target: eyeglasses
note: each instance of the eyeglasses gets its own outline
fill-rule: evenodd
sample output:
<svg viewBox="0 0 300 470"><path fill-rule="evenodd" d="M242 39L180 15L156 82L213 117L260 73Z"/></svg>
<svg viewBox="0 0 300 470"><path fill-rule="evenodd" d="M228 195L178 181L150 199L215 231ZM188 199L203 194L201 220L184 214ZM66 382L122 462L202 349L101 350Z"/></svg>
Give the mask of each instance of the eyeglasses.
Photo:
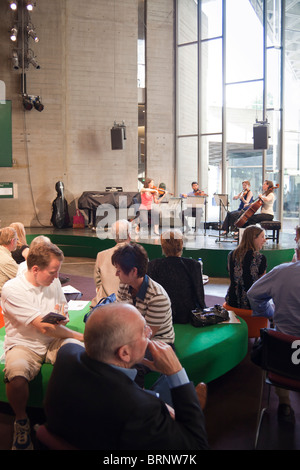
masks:
<svg viewBox="0 0 300 470"><path fill-rule="evenodd" d="M145 323L143 333L143 338L138 338L134 340L127 341L125 344L129 344L133 342L140 341L142 339L150 339L153 333L151 327L149 326ZM119 350L121 346L116 349L115 354Z"/></svg>

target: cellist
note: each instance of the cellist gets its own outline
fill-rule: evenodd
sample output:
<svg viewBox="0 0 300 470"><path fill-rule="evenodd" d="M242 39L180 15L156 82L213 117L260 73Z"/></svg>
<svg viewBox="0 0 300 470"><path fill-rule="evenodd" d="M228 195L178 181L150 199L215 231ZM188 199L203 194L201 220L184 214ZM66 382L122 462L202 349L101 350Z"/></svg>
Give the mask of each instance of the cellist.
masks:
<svg viewBox="0 0 300 470"><path fill-rule="evenodd" d="M274 216L274 209L273 209L275 197L273 190L274 188L273 182L269 180L265 180L262 186L262 193L258 197L262 202L261 209L260 213L252 215L246 222L243 226L244 227L252 225L258 224L263 221L269 221L273 220Z"/></svg>
<svg viewBox="0 0 300 470"><path fill-rule="evenodd" d="M242 212L246 210L253 201L253 195L250 186L250 181L246 180L242 182L242 191L237 195L232 197L235 200L240 199L240 203L238 209L234 211L228 211L226 216L223 222L222 227L223 232L222 235L227 235L230 229L230 228L234 226L234 222L241 216Z"/></svg>

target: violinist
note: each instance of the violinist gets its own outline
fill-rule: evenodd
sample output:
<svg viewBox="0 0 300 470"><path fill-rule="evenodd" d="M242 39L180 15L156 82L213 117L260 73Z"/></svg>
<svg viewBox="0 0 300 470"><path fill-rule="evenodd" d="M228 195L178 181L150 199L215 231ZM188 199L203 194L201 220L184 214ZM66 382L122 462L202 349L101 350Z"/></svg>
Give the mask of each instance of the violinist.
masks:
<svg viewBox="0 0 300 470"><path fill-rule="evenodd" d="M141 190L141 204L139 209L140 213L140 224L141 230L148 231L148 227L150 224L155 235L159 235L158 229L159 225L159 211L158 200L159 194L158 189L154 187L153 179L147 177L144 182L144 186Z"/></svg>
<svg viewBox="0 0 300 470"><path fill-rule="evenodd" d="M273 220L274 216L274 210L273 208L275 197L273 190L274 188L273 182L269 180L265 180L262 186L262 194L259 195L258 198L262 203L261 208L261 212L257 214L252 215L246 222L243 227L258 224L263 221L269 221Z"/></svg>
<svg viewBox="0 0 300 470"><path fill-rule="evenodd" d="M240 199L240 203L238 209L234 211L228 211L226 217L223 222L222 227L223 233L221 234L226 236L231 228L234 228L234 223L242 214L243 210L247 209L253 201L253 195L250 189L250 181L246 180L242 182L242 191L237 195L233 196L234 201Z"/></svg>
<svg viewBox="0 0 300 470"><path fill-rule="evenodd" d="M191 209L183 210L180 215L181 215L182 224L184 229L184 232L188 232L192 230L189 226L187 219L188 216L195 217L196 219L196 231L199 231L200 227L201 218L203 214L203 210L202 207L193 208ZM199 187L198 183L194 181L191 185L192 187L192 191L186 194L180 194L180 197L186 198L188 197L207 196L207 195L204 191L199 189Z"/></svg>

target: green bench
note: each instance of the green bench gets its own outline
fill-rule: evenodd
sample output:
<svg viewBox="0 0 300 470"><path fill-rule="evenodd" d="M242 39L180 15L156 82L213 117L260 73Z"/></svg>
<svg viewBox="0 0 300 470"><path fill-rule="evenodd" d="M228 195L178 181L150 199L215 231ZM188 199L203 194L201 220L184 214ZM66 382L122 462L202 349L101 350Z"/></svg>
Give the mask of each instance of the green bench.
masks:
<svg viewBox="0 0 300 470"><path fill-rule="evenodd" d="M240 324L220 324L203 328L196 328L189 324L179 325L175 325L175 349L182 366L185 368L190 379L195 385L200 382L208 383L224 374L239 364L243 359L247 353L248 347L248 332L246 323L240 318ZM37 407L39 408L43 406L43 401L53 366L49 364L44 364L39 374L30 384L30 394L28 406ZM80 311L69 311L70 320L69 327L77 331L83 331L84 327L83 316L89 311L89 305ZM4 362L0 363L0 401L8 402L3 381L3 376ZM158 376L154 373L151 373L146 376L145 387L150 387ZM5 333L5 327L0 329L0 357L3 353L3 345Z"/></svg>

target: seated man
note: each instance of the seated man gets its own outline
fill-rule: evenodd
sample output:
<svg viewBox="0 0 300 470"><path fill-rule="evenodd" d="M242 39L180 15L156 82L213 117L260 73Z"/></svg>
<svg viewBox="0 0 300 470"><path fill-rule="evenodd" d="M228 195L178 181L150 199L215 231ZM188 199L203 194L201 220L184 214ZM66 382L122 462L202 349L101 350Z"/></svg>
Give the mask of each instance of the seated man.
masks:
<svg viewBox="0 0 300 470"><path fill-rule="evenodd" d="M7 397L15 415L13 450L23 450L32 449L32 444L30 438L30 426L26 411L29 392L28 382L34 379L44 362L54 363L57 351L62 344L69 341L83 341L83 335L64 326L68 321L67 309L65 309L66 301L58 276L63 259L63 253L56 245L44 243L30 248L27 263L28 270L23 274L6 282L3 287L1 299L6 332L4 345L5 353L5 377ZM44 323L42 318L47 314L56 310L65 313L65 319L56 324Z"/></svg>
<svg viewBox="0 0 300 470"><path fill-rule="evenodd" d="M163 342L149 341L150 330L144 319L133 305L120 303L115 303L96 308L87 321L84 334L85 348L74 344L65 345L60 349L48 387L45 402L45 413L49 430L63 438L78 449L87 450L185 450L208 449L207 439L201 405L194 386L188 379L186 374L172 348ZM145 351L148 345L154 360L146 364L153 370L162 373L171 395L174 409L168 408L163 400L152 391L142 389L134 381L135 371L133 367L135 363L143 361ZM202 391L206 390L205 384L195 387Z"/></svg>
<svg viewBox="0 0 300 470"><path fill-rule="evenodd" d="M112 224L111 231L112 236L115 240L116 244L114 247L102 251L97 254L94 270L94 279L96 287L96 297L92 300L91 305L92 307L96 305L101 298L109 296L113 293L117 293L119 285L119 280L115 274L116 270L111 261L112 255L116 249L126 243L130 243L131 237L130 235L131 225L127 220L120 220Z"/></svg>
<svg viewBox="0 0 300 470"><path fill-rule="evenodd" d="M300 336L300 300L298 292L299 286L298 280L300 275L300 246L296 246L297 262L284 263L275 267L269 272L256 281L248 291L247 295L254 315L263 316L274 320L276 330L289 335ZM278 414L279 421L290 422L294 422L294 413L290 403L289 391L281 388L275 388L279 399Z"/></svg>
<svg viewBox="0 0 300 470"><path fill-rule="evenodd" d="M196 231L200 231L200 226L201 220L203 213L203 209L199 203L199 206L188 208L180 213L180 215L184 231L187 232L192 231L188 223L188 217L195 217L196 221L195 222L195 227ZM187 198L187 197L208 196L204 191L199 189L199 184L195 181L191 183L192 191L186 194L180 194L180 197Z"/></svg>
<svg viewBox="0 0 300 470"><path fill-rule="evenodd" d="M18 239L16 230L11 227L6 227L0 230L0 296L2 288L6 281L13 278L17 275L18 265L13 258L11 253L16 249Z"/></svg>

